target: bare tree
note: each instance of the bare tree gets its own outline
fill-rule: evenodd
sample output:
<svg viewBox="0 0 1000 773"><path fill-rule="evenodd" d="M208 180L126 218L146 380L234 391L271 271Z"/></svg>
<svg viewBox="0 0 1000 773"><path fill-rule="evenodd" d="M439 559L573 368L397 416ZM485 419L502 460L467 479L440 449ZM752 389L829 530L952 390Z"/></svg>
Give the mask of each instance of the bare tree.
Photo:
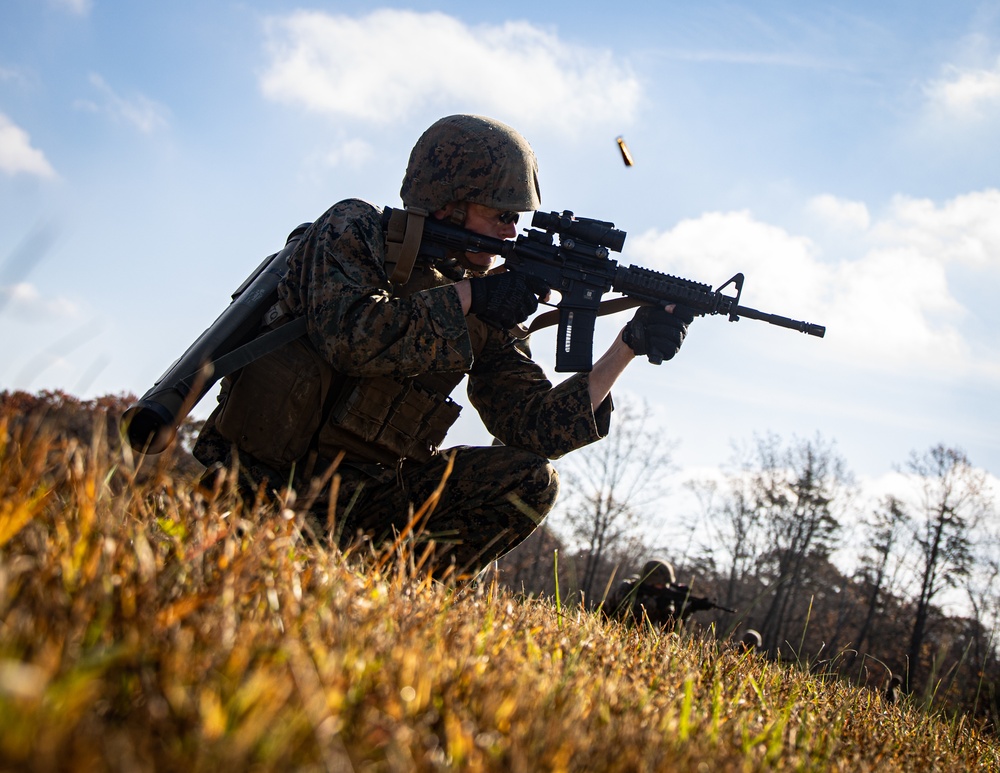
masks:
<svg viewBox="0 0 1000 773"><path fill-rule="evenodd" d="M691 486L706 513L706 541L703 546L706 565L715 566L722 577L724 605L741 610L743 622L759 629L768 653L776 655L794 625L805 625L812 596L821 595L836 607L829 626L834 635L843 628L852 611L838 583L823 583L837 572L825 567L839 542L839 515L852 504L853 482L844 462L833 450L832 444L819 437L808 441L794 440L786 446L774 433L757 438L751 447L736 448L721 497L713 483L698 483Z"/></svg>
<svg viewBox="0 0 1000 773"><path fill-rule="evenodd" d="M897 558L904 529L910 520L899 498L890 495L885 497L864 525L866 530L866 540L857 575L865 592L865 616L854 644L859 651L871 635L877 612L883 595L891 591L890 574L891 563Z"/></svg>
<svg viewBox="0 0 1000 773"><path fill-rule="evenodd" d="M743 599L740 589L755 573L762 553L764 532L761 520L761 513L755 505L753 493L753 476L746 476L745 471L729 476L724 494L718 498L718 485L713 481L694 481L687 485L701 503L705 529L702 549L708 563L718 567L718 571L725 576L725 581L722 605L730 608L738 606Z"/></svg>
<svg viewBox="0 0 1000 773"><path fill-rule="evenodd" d="M995 506L994 493L990 488L982 493L986 509L981 527L977 532L973 547L975 565L964 582L963 586L976 626L977 634L973 642L972 659L985 672L984 664L997 660L1000 629L1000 518Z"/></svg>
<svg viewBox="0 0 1000 773"><path fill-rule="evenodd" d="M639 524L646 509L662 500L667 490L667 478L674 468L672 457L673 444L665 441L650 423L651 413L647 403L640 406L622 401L615 409L615 427L607 438L570 454L557 464L562 480L564 499L559 509L558 520L565 524L569 539L578 549L579 588L588 599L604 589L599 585L603 567L622 559L632 559Z"/></svg>
<svg viewBox="0 0 1000 773"><path fill-rule="evenodd" d="M991 534L989 539L985 541L985 550L979 564L966 581L964 589L973 615L970 628L971 632L970 660L977 674L986 677L991 664L995 665L997 660L997 637L1000 632L997 621L1000 614L1000 596L998 596L998 583L1000 583L1000 560L997 556L997 539Z"/></svg>
<svg viewBox="0 0 1000 773"><path fill-rule="evenodd" d="M838 543L840 525L836 513L848 505L853 484L842 459L834 453L831 445L819 438L813 441L794 441L789 448L782 448L778 437L771 435L758 441L757 452L758 469L754 476L753 504L766 528L770 549L763 567L770 582L770 602L759 630L769 652L776 653L784 642L791 626L805 623L805 614L799 612L803 599L808 601L812 567L827 561Z"/></svg>
<svg viewBox="0 0 1000 773"><path fill-rule="evenodd" d="M933 603L945 589L957 587L969 576L974 560L971 539L985 515L992 509L985 473L973 467L962 450L938 444L921 455L913 454L907 467L920 480L920 492L913 532L913 538L918 554L917 576L919 588L914 601L914 616L908 652L908 685L911 689L923 667L922 650L928 631L928 622Z"/></svg>

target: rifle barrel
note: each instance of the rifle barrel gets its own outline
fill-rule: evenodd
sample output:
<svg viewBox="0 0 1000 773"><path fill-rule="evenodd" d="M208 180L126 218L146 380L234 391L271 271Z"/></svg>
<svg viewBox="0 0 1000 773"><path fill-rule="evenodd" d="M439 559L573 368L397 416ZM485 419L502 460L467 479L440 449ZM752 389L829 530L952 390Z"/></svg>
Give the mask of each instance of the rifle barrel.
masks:
<svg viewBox="0 0 1000 773"><path fill-rule="evenodd" d="M767 322L771 324L801 332L821 338L825 336L826 326L804 321L795 320L782 316L764 312L752 308L741 306L736 306L733 311L737 318L743 316L748 318Z"/></svg>

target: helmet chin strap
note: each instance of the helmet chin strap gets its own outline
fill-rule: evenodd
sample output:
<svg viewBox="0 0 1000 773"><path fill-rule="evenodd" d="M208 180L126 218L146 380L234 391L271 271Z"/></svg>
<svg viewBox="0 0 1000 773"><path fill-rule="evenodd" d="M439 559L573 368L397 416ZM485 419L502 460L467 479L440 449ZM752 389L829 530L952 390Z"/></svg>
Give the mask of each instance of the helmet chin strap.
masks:
<svg viewBox="0 0 1000 773"><path fill-rule="evenodd" d="M439 264L438 267L445 275L457 280L465 277L468 272L476 275L481 275L486 272L483 268L472 263L468 259L464 251L449 250L448 266ZM448 217L450 222L460 227L465 227L468 212L464 202L456 202Z"/></svg>
<svg viewBox="0 0 1000 773"><path fill-rule="evenodd" d="M483 276L487 274L489 270L480 265L470 262L465 251L453 251L452 253L459 266L464 270L465 274L475 276ZM465 202L457 202L448 219L453 223L464 228L465 227L468 213Z"/></svg>

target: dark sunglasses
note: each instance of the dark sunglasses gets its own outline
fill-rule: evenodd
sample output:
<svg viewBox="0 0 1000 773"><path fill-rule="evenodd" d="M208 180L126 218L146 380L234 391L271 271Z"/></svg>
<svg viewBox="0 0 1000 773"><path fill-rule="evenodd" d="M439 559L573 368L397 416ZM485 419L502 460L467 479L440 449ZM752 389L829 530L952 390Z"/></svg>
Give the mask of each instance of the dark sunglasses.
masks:
<svg viewBox="0 0 1000 773"><path fill-rule="evenodd" d="M519 219L519 213L512 211L503 211L497 215L497 220L504 225L516 224Z"/></svg>

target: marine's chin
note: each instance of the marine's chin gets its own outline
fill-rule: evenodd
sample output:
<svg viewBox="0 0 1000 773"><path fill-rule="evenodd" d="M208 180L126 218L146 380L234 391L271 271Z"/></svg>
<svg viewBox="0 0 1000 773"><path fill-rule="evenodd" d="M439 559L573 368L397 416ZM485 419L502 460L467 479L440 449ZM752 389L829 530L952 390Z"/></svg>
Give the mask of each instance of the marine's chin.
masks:
<svg viewBox="0 0 1000 773"><path fill-rule="evenodd" d="M468 264L468 268L478 271L488 271L493 265L496 255L482 253L480 252L465 252L465 259Z"/></svg>

